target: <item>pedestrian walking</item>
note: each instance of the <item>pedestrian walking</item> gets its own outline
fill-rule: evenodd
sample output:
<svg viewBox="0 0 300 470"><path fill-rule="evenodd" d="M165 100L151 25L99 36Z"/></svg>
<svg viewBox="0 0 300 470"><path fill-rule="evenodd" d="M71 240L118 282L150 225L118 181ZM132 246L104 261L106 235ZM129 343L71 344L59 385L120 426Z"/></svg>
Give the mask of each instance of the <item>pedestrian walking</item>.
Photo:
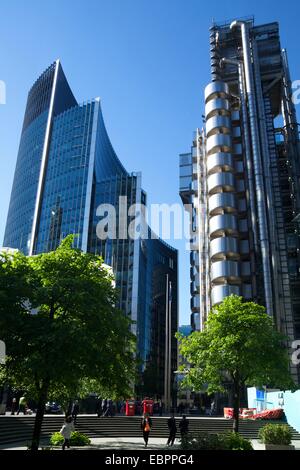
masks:
<svg viewBox="0 0 300 470"><path fill-rule="evenodd" d="M22 396L19 401L19 405L17 413L18 416L20 412L23 412L24 416L26 413L27 401L25 396Z"/></svg>
<svg viewBox="0 0 300 470"><path fill-rule="evenodd" d="M101 415L102 411L102 402L100 398L101 397L98 397L96 403L96 408L95 410L98 417L98 419Z"/></svg>
<svg viewBox="0 0 300 470"><path fill-rule="evenodd" d="M158 408L159 412L159 416L161 417L163 413L163 403L161 399L160 398Z"/></svg>
<svg viewBox="0 0 300 470"><path fill-rule="evenodd" d="M119 411L121 415L124 415L125 413L125 409L126 405L125 401L122 401L120 404L120 411Z"/></svg>
<svg viewBox="0 0 300 470"><path fill-rule="evenodd" d="M79 407L79 403L77 399L74 404L73 402L72 411L72 416L74 424L74 425L76 424L77 416L79 413L80 408Z"/></svg>
<svg viewBox="0 0 300 470"><path fill-rule="evenodd" d="M215 412L215 402L214 399L211 403L210 408L210 416L212 416Z"/></svg>
<svg viewBox="0 0 300 470"><path fill-rule="evenodd" d="M142 415L142 405L140 400L136 400L135 405L136 405L135 408L135 414L138 415Z"/></svg>
<svg viewBox="0 0 300 470"><path fill-rule="evenodd" d="M110 398L107 403L107 407L106 416L108 416L112 417L113 415L113 402Z"/></svg>
<svg viewBox="0 0 300 470"><path fill-rule="evenodd" d="M189 429L189 421L187 420L185 415L183 415L181 420L179 424L180 434L181 432L181 438L182 438L188 433Z"/></svg>
<svg viewBox="0 0 300 470"><path fill-rule="evenodd" d="M178 408L178 412L181 414L183 414L185 410L185 407L183 403L181 401Z"/></svg>
<svg viewBox="0 0 300 470"><path fill-rule="evenodd" d="M17 401L15 397L12 400L11 411L11 415L14 415L17 407Z"/></svg>
<svg viewBox="0 0 300 470"><path fill-rule="evenodd" d="M168 423L169 433L169 437L167 443L168 447L169 445L173 446L176 436L177 430L176 421L173 413L172 415L168 420L167 425Z"/></svg>
<svg viewBox="0 0 300 470"><path fill-rule="evenodd" d="M108 399L107 402L105 411L103 415L104 416L109 417L107 416L112 417L113 415L113 403L111 399Z"/></svg>
<svg viewBox="0 0 300 470"><path fill-rule="evenodd" d="M107 400L106 398L102 400L102 416L105 416L105 414L107 410Z"/></svg>
<svg viewBox="0 0 300 470"><path fill-rule="evenodd" d="M60 434L64 437L64 441L62 446L62 450L65 450L65 446L66 447L70 448L70 442L71 434L74 430L75 429L74 427L73 420L72 416L68 416L65 421L65 422L60 431Z"/></svg>
<svg viewBox="0 0 300 470"><path fill-rule="evenodd" d="M151 430L152 426L152 420L149 415L148 413L144 413L144 415L141 422L141 427L143 434L143 438L145 443L145 447L147 447L149 438L149 434Z"/></svg>

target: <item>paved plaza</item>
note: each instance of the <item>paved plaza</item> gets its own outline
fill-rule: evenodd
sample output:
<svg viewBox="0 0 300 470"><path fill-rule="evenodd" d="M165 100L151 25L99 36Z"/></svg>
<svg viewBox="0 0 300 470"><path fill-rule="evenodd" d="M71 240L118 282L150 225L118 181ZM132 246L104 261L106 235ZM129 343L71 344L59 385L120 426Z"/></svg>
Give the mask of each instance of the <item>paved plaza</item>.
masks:
<svg viewBox="0 0 300 470"><path fill-rule="evenodd" d="M143 438L91 438L91 446L81 447L74 447L69 450L145 450ZM166 447L166 440L161 438L151 438L150 436L147 450L153 450L157 451L164 450L180 450L179 444L179 440L177 438L173 447ZM0 446L0 450L26 450L27 448L24 442L23 444L17 443L19 444L8 444ZM251 440L254 450L264 450L264 445L257 440ZM300 450L300 441L294 440L296 441L292 441L292 445L294 445L296 450ZM41 447L48 447L50 441L46 440L41 442ZM60 450L60 446L54 449Z"/></svg>

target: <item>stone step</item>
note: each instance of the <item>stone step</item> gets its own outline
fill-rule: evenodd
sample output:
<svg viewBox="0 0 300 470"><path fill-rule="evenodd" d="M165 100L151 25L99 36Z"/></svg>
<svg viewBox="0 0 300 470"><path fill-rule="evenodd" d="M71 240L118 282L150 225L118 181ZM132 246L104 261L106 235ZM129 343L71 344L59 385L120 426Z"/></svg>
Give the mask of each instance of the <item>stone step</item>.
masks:
<svg viewBox="0 0 300 470"><path fill-rule="evenodd" d="M83 432L92 438L101 437L141 437L141 432L140 425L141 417L137 416L132 417L120 416L111 417L82 416L78 416L76 427L78 431ZM18 416L2 416L0 419L0 445L16 442L30 441L32 434L35 417L31 416L22 417ZM200 418L188 417L189 421L189 430L192 432L203 432L214 433L227 432L232 429L232 420L228 420L220 418ZM60 430L64 420L64 416L45 416L42 428L42 438L49 438L52 433ZM268 422L266 421L244 421L240 420L240 434L250 439L258 439L258 430ZM153 427L151 431L151 437L167 438L168 434L167 418L153 417ZM300 440L300 435L297 431L290 427L293 434L293 439ZM181 418L176 418L177 426Z"/></svg>

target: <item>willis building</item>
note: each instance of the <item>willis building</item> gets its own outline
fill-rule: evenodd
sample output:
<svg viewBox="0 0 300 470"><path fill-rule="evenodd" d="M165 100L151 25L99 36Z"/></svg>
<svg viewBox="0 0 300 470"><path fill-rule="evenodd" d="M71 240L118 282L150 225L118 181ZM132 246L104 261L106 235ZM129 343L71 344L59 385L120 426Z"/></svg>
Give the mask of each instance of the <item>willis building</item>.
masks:
<svg viewBox="0 0 300 470"><path fill-rule="evenodd" d="M118 158L111 144L105 128L99 97L83 104L78 104L65 77L60 61L56 60L37 80L29 92L22 131L9 208L3 246L18 249L29 256L54 250L68 234L77 234L74 245L84 251L100 255L113 270L119 295L119 307L125 315L133 320L132 330L137 338L137 353L141 362L139 382L136 387L136 393L141 394L164 396L165 364L170 364L172 381L177 367L177 345L174 336L177 329L177 251L158 238L132 239L127 236L126 228L138 214L127 211L134 204L146 204L146 193L142 190L140 173L128 173ZM117 236L101 240L97 237L96 230L99 220L105 213L97 214L98 205L111 204L119 216L119 201L122 201L122 230L118 230L121 218L117 217ZM172 302L167 302L166 291L170 284L172 291ZM171 335L170 349L165 349L166 333ZM150 227L145 228L151 234Z"/></svg>
<svg viewBox="0 0 300 470"><path fill-rule="evenodd" d="M300 213L300 149L297 119L292 97L292 86L286 49L281 48L278 22L256 26L252 17L242 21L213 25L210 30L210 47L211 81L204 91L205 121L204 130L197 129L194 135L191 152L180 155L180 193L183 203L191 206L191 305L193 329L201 330L211 307L218 304L227 296L236 294L265 306L268 314L273 317L277 328L288 337L290 347L293 340L300 338L300 246L298 217ZM297 379L297 366L291 366L293 377Z"/></svg>

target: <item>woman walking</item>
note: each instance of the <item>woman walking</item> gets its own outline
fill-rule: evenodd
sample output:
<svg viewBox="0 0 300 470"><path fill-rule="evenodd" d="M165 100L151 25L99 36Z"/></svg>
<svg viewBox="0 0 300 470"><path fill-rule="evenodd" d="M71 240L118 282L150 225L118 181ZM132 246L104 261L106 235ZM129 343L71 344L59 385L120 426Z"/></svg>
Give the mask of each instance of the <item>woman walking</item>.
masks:
<svg viewBox="0 0 300 470"><path fill-rule="evenodd" d="M167 442L167 446L171 445L172 446L173 446L175 439L177 431L176 421L173 413L172 416L168 419L169 437Z"/></svg>
<svg viewBox="0 0 300 470"><path fill-rule="evenodd" d="M145 444L145 446L146 448L148 444L149 434L152 427L152 419L150 418L148 413L144 413L144 415L141 422L141 428L143 432L143 436Z"/></svg>
<svg viewBox="0 0 300 470"><path fill-rule="evenodd" d="M65 422L60 431L60 434L64 437L64 441L62 446L62 450L65 450L66 445L69 449L70 447L70 440L71 434L74 430L75 429L74 427L73 420L72 416L68 416L65 421Z"/></svg>
<svg viewBox="0 0 300 470"><path fill-rule="evenodd" d="M189 420L187 420L185 415L183 415L181 421L179 423L179 427L181 435L181 439L182 439L188 434L189 430Z"/></svg>

